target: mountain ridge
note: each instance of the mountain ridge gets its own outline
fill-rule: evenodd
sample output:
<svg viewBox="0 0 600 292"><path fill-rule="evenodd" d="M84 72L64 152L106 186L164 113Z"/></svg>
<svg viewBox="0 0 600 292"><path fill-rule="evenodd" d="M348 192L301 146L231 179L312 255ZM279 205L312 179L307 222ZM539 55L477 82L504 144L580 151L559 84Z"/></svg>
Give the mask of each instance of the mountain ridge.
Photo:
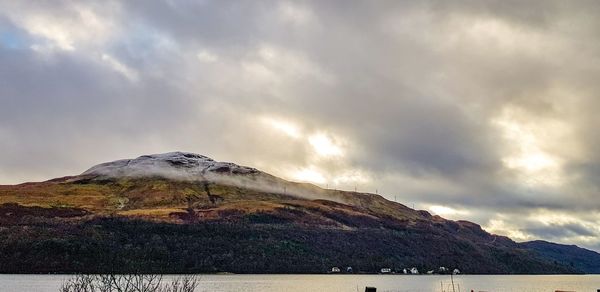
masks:
<svg viewBox="0 0 600 292"><path fill-rule="evenodd" d="M561 244L542 240L536 240L520 243L524 247L538 253L544 257L558 262L562 264L571 266L585 273L596 274L600 274L600 253L574 245Z"/></svg>
<svg viewBox="0 0 600 292"><path fill-rule="evenodd" d="M22 266L23 261L17 258L4 258L5 265L0 264L0 272L89 272L90 266L80 267L74 257L88 263L100 260L98 273L107 270L106 258L127 261L119 266L123 273L134 269L155 273L160 267L171 266L165 272L209 272L226 271L259 273L296 272L325 272L331 266L351 264L360 272L375 272L383 266L397 268L413 266L428 270L441 266L457 268L469 273L578 273L576 268L555 263L524 248L507 237L489 234L474 222L447 220L423 210L416 210L374 194L323 189L311 184L290 182L253 168L213 160L205 156L186 152L170 152L98 164L81 174L41 182L0 187L0 232L22 235L25 239L17 239L12 236L0 241L0 250L17 249L19 253L32 254L23 250L30 245L39 246L37 252L53 259L47 265L39 264L39 254L31 255L29 265ZM175 267L164 258L155 259L154 248L169 258L184 257L176 249L185 250L194 255L194 262ZM105 256L99 260L82 251L96 245L106 248ZM60 256L47 254L47 248L39 245L39 240L64 251ZM150 236L152 250L141 254L127 249L144 250L149 243L136 240ZM81 230L99 236L93 240L80 234ZM146 233L135 233L138 224ZM207 247L198 247L197 241L206 243ZM272 255L274 248L283 254ZM228 234L237 241L219 235ZM13 270L21 265L23 270ZM206 259L217 258L217 262ZM245 261L259 261L251 264Z"/></svg>

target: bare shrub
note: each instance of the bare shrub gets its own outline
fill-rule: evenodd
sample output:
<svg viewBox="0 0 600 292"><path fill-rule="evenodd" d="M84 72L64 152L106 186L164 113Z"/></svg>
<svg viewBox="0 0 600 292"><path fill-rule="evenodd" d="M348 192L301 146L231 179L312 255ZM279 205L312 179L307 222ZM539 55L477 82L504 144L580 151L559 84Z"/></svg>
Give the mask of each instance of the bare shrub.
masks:
<svg viewBox="0 0 600 292"><path fill-rule="evenodd" d="M194 276L180 276L165 284L161 275L130 274L126 275L108 274L102 274L100 275L77 275L64 282L59 291L62 292L193 292L198 285L198 279Z"/></svg>
<svg viewBox="0 0 600 292"><path fill-rule="evenodd" d="M170 283L162 286L160 292L193 292L198 285L198 279L194 276L183 276L177 278Z"/></svg>

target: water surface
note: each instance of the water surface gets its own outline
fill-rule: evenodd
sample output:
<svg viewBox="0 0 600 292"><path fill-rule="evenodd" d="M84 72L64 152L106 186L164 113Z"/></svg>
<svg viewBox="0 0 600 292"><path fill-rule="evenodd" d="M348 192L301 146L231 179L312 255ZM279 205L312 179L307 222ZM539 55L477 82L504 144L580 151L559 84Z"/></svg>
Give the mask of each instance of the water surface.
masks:
<svg viewBox="0 0 600 292"><path fill-rule="evenodd" d="M377 287L377 291L419 292L429 292L452 291L450 276L426 275L415 276L399 275L199 275L200 285L196 291L239 292L301 292L311 291L334 292L346 291L350 292L363 291L365 286L372 286ZM596 292L600 287L600 275L542 275L538 276L524 275L460 275L454 277L455 291L507 291L531 292L563 290L568 291L587 291ZM69 275L0 275L0 291L7 292L20 292L24 291L41 292L56 292ZM168 280L173 276L164 276Z"/></svg>

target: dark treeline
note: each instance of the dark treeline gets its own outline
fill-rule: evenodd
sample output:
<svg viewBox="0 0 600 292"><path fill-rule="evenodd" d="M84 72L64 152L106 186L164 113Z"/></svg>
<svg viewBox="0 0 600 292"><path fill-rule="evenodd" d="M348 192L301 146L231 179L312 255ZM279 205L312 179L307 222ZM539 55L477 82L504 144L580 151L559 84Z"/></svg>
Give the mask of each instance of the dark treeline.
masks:
<svg viewBox="0 0 600 292"><path fill-rule="evenodd" d="M385 267L400 270L407 267L416 267L422 272L440 267L457 268L466 273L567 273L575 271L533 257L530 253L479 245L425 229L394 230L379 228L365 228L350 230L319 228L310 228L289 224L265 224L266 218L260 218L260 222L181 224L160 223L147 221L118 218L97 218L73 221L46 218L40 219L24 217L21 221L0 225L0 273L212 273L221 272L244 273L324 273L334 266L343 267L352 266L354 272L374 273Z"/></svg>

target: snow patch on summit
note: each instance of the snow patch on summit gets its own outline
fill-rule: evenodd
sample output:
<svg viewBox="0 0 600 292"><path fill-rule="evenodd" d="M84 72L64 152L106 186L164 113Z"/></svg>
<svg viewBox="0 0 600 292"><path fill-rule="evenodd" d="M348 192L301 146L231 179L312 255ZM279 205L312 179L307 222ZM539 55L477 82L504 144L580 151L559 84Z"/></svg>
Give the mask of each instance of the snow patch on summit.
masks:
<svg viewBox="0 0 600 292"><path fill-rule="evenodd" d="M134 178L151 177L161 177L176 180L198 181L216 183L265 192L282 194L310 199L326 199L344 203L342 198L336 197L324 190L314 185L290 182L253 168L226 162L218 162L208 157L198 154L183 152L172 152L162 154L144 155L134 159L125 159L96 165L81 174L81 178L90 179L119 178L130 177Z"/></svg>
<svg viewBox="0 0 600 292"><path fill-rule="evenodd" d="M134 159L125 159L104 163L94 166L81 174L84 175L93 175L113 177L134 177L157 176L176 179L205 179L206 175L212 174L235 175L257 174L259 171L253 168L238 165L233 163L225 162L218 162L208 157L198 154L183 152L171 152L162 154L144 155Z"/></svg>

